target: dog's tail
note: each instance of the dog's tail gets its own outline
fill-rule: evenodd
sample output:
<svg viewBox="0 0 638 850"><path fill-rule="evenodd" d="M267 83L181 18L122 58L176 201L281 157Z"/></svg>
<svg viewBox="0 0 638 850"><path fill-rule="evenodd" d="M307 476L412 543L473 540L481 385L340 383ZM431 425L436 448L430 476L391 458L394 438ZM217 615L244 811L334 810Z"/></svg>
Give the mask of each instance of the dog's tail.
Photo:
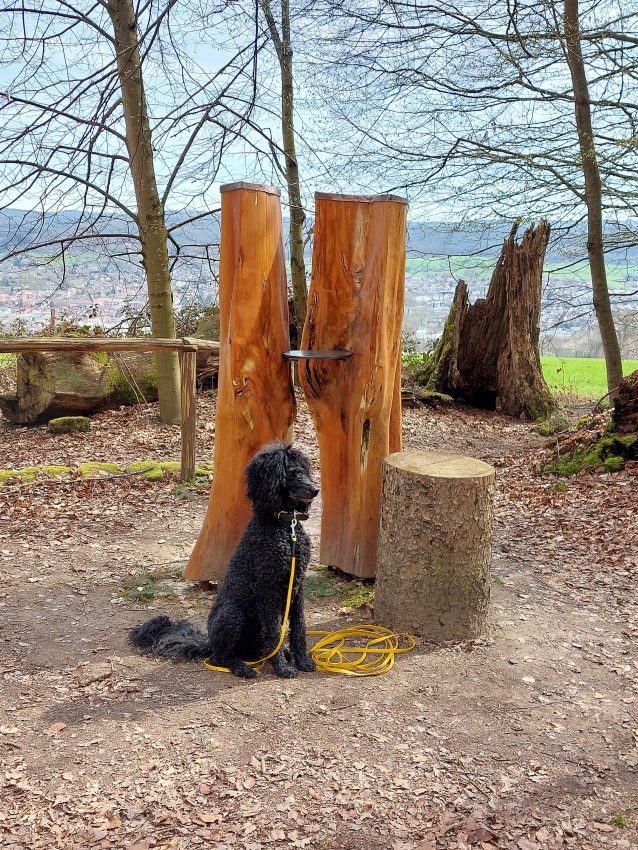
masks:
<svg viewBox="0 0 638 850"><path fill-rule="evenodd" d="M174 661L202 660L209 656L211 652L208 638L206 634L186 620L174 622L165 616L158 616L134 628L129 635L129 641L131 645L157 657Z"/></svg>

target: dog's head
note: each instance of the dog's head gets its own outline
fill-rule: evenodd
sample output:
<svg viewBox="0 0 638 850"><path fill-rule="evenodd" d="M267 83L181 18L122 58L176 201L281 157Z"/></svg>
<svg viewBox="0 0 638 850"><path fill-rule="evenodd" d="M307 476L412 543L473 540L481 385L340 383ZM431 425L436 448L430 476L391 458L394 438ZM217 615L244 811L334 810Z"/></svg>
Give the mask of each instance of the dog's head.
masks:
<svg viewBox="0 0 638 850"><path fill-rule="evenodd" d="M293 511L305 511L319 491L312 479L309 462L304 454L290 446L279 442L266 446L253 457L246 470L247 494L257 511L264 512Z"/></svg>

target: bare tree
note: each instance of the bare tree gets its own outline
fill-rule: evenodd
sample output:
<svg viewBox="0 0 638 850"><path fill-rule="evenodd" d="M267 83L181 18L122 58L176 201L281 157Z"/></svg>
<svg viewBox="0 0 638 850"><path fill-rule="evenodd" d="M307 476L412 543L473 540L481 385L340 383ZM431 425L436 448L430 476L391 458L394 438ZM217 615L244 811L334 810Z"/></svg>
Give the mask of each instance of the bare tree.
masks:
<svg viewBox="0 0 638 850"><path fill-rule="evenodd" d="M329 125L334 154L356 166L359 174L388 191L406 190L424 217L477 221L549 218L565 252L574 259L586 249L590 259L594 301L606 358L610 391L618 385L620 359L605 281L603 251L636 244L638 157L636 115L638 88L638 9L635 3L585 1L579 8L573 0L526 2L474 0L467 4L374 0L363 4L350 0L333 0L322 30L323 41L311 70L335 120Z"/></svg>
<svg viewBox="0 0 638 850"><path fill-rule="evenodd" d="M169 338L175 335L170 274L176 262L190 258L208 259L205 244L190 243L192 228L212 215L212 187L218 176L222 153L241 133L245 116L251 112L256 41L251 35L221 62L206 59L214 31L203 32L202 13L175 0L154 0L134 6L133 0L98 0L90 6L56 0L40 0L35 4L12 3L3 9L0 33L6 90L0 109L0 157L2 209L18 206L38 211L24 216L5 255L11 257L26 253L65 259L71 246L86 245L115 257L141 263L146 275L152 334ZM178 361L173 353L156 357L161 421L178 422L180 417ZM224 1L215 9L206 9L207 22L225 11ZM61 212L74 211L61 226ZM172 206L172 222L167 224L167 211Z"/></svg>
<svg viewBox="0 0 638 850"><path fill-rule="evenodd" d="M574 100L575 115L585 189L584 198L587 209L587 249L592 281L593 301L601 336L606 364L608 388L613 399L623 378L621 353L612 312L606 273L604 252L603 193L593 128L589 89L581 42L579 0L564 0L564 37L565 53L571 76Z"/></svg>
<svg viewBox="0 0 638 850"><path fill-rule="evenodd" d="M276 53L280 69L281 89L281 112L282 144L285 163L285 173L290 209L289 233L291 268L291 277L295 314L295 322L299 337L306 313L307 303L307 294L304 252L304 233L305 213L303 208L299 178L299 166L296 151L294 121L293 50L291 38L291 21L289 0L280 0L280 28L277 23L269 0L259 0L259 5L266 21L268 32Z"/></svg>

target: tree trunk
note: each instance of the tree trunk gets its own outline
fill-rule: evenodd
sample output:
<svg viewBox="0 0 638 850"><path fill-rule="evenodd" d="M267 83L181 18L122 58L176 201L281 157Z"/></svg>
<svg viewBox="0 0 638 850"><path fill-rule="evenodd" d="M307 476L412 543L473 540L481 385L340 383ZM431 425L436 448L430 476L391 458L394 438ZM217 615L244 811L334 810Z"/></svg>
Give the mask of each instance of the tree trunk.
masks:
<svg viewBox="0 0 638 850"><path fill-rule="evenodd" d="M251 514L251 506L245 495L245 468L257 451L276 439L285 440L295 414L295 401L289 365L282 355L289 347L288 310L279 190L247 183L237 183L222 187L221 247L219 280L220 330L219 376L215 425L214 473L208 508L203 527L185 572L185 578L197 581L221 579Z"/></svg>
<svg viewBox="0 0 638 850"><path fill-rule="evenodd" d="M588 229L587 246L592 282L593 300L606 363L608 389L612 400L617 397L617 391L622 379L622 358L612 312L605 267L602 210L602 189L592 124L588 84L581 46L578 0L564 0L565 45L567 62L570 70L574 96L575 114L581 157L581 166L584 178Z"/></svg>
<svg viewBox="0 0 638 850"><path fill-rule="evenodd" d="M269 0L259 0L279 62L281 79L281 108L282 142L285 160L285 174L290 208L289 239L292 290L294 303L294 323L296 330L295 347L300 337L307 310L307 295L303 230L305 214L302 204L295 140L294 124L293 54L290 27L290 12L288 0L281 0L281 14L282 22L281 37L278 31Z"/></svg>
<svg viewBox="0 0 638 850"><path fill-rule="evenodd" d="M360 197L318 194L316 198L315 239L308 311L301 348L315 350L341 349L354 352L347 360L305 360L300 363L299 379L315 424L321 456L322 521L320 562L362 577L374 576L382 458L400 445L401 400L397 374L400 364L405 272L406 201L392 196Z"/></svg>
<svg viewBox="0 0 638 850"><path fill-rule="evenodd" d="M490 570L495 470L480 460L453 454L415 451L389 455L383 465L374 614L376 622L395 631L419 635L433 641L463 640L478 637L485 629L490 593Z"/></svg>
<svg viewBox="0 0 638 850"><path fill-rule="evenodd" d="M136 18L132 0L109 0L107 8L113 25L118 72L121 90L130 169L137 203L137 224L142 247L142 257L146 274L152 332L155 337L175 338L175 331L168 259L167 236L163 204L159 195L154 169L154 158L142 74ZM176 352L157 352L156 365L161 421L172 424L180 422L180 384L178 356Z"/></svg>
<svg viewBox="0 0 638 850"><path fill-rule="evenodd" d="M15 396L0 398L0 410L9 421L22 424L46 421L59 416L84 414L128 404L157 400L157 392L153 355L125 352L109 358L106 354L44 352L20 354L17 359L17 391Z"/></svg>
<svg viewBox="0 0 638 850"><path fill-rule="evenodd" d="M428 389L462 399L474 406L498 410L507 415L535 419L547 417L555 408L555 402L542 374L539 351L541 288L543 262L550 231L549 225L543 221L537 228L528 228L519 246L513 232L505 242L486 297L470 306L465 282L459 282L442 336L418 378L420 384Z"/></svg>

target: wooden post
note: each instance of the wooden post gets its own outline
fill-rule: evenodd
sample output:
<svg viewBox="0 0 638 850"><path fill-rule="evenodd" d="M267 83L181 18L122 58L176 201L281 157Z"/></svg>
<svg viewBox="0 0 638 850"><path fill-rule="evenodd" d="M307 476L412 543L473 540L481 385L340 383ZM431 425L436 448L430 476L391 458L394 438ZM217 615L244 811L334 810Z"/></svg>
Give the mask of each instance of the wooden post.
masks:
<svg viewBox="0 0 638 850"><path fill-rule="evenodd" d="M181 381L181 454L180 481L189 481L194 478L196 461L196 371L197 351L181 351L180 355Z"/></svg>
<svg viewBox="0 0 638 850"><path fill-rule="evenodd" d="M420 635L435 642L476 638L484 631L489 603L493 506L495 471L493 467L479 460L454 454L414 451L388 455L383 464L374 615L376 622L390 629Z"/></svg>
<svg viewBox="0 0 638 850"><path fill-rule="evenodd" d="M289 363L282 356L289 346L287 287L279 190L249 183L237 183L222 187L221 247L219 285L220 315L220 347L213 480L208 508L203 527L185 572L185 577L195 581L218 580L224 575L230 558L250 516L251 507L245 495L245 467L260 448L276 439L284 440L295 415L295 402Z"/></svg>
<svg viewBox="0 0 638 850"><path fill-rule="evenodd" d="M356 197L317 193L316 198L313 268L301 349L340 349L354 352L347 360L301 360L298 375L315 424L320 449L322 498L321 562L361 577L374 577L382 458L393 448L400 448L401 419L400 376L401 333L404 297L407 201L394 196Z"/></svg>

